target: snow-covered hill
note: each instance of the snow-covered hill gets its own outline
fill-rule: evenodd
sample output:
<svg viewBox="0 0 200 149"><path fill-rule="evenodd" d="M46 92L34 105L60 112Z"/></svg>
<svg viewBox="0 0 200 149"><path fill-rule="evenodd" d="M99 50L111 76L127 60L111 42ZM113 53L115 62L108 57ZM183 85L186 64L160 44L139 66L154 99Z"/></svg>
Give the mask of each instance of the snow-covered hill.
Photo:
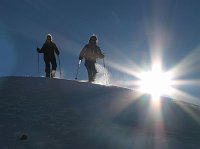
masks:
<svg viewBox="0 0 200 149"><path fill-rule="evenodd" d="M149 95L143 95L132 90L111 86L108 87L89 83L66 80L28 77L0 77L0 149L147 149L195 149L200 148L200 108L187 103L175 102L168 98L162 98L160 102L152 100Z"/></svg>

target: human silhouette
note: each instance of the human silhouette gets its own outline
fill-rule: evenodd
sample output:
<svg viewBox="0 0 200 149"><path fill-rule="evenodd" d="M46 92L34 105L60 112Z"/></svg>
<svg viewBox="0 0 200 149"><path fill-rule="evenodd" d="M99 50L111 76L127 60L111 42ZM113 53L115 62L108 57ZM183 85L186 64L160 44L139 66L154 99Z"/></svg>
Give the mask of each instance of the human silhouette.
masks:
<svg viewBox="0 0 200 149"><path fill-rule="evenodd" d="M46 40L41 49L37 48L37 52L39 53L43 53L44 54L44 58L45 66L46 77L53 77L53 78L55 77L57 65L56 61L55 52L58 56L60 53L55 43L53 42L52 41L52 36L49 34L48 33ZM50 66L50 65L52 65L52 70Z"/></svg>
<svg viewBox="0 0 200 149"><path fill-rule="evenodd" d="M97 71L95 67L96 60L99 58L104 58L104 55L103 55L99 46L97 46L97 40L98 42L96 35L92 35L89 39L89 41L84 47L81 51L79 56L79 60L83 61L82 60L84 57L85 61L85 66L87 70L88 74L88 78L89 82L94 82L95 80L95 76L96 78Z"/></svg>

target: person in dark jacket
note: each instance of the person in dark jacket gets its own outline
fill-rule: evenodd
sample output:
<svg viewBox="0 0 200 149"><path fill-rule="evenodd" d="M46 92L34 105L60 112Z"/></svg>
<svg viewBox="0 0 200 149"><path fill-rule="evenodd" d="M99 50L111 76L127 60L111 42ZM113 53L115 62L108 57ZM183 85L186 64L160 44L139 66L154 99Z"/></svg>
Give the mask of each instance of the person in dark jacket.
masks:
<svg viewBox="0 0 200 149"><path fill-rule="evenodd" d="M51 77L55 77L57 65L56 60L55 54L54 54L55 52L58 56L60 53L55 43L53 42L52 41L52 37L49 33L47 36L46 42L43 45L41 49L37 48L38 53L44 53L44 57L45 67L46 77ZM50 63L52 66L52 72L50 68L50 67ZM51 73L51 76L50 75Z"/></svg>
<svg viewBox="0 0 200 149"><path fill-rule="evenodd" d="M85 61L85 65L88 73L88 78L89 82L94 82L95 80L95 76L96 78L97 71L95 67L96 60L99 58L104 58L104 55L103 55L99 46L97 46L97 37L94 35L92 35L89 39L88 45L87 43L81 51L79 56L79 60L83 61L82 60L84 57Z"/></svg>

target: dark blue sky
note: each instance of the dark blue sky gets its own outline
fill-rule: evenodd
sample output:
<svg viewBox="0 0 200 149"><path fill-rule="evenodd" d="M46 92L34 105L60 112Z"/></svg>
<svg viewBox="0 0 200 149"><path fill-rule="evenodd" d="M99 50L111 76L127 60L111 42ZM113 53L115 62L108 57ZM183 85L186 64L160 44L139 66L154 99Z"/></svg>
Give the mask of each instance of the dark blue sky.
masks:
<svg viewBox="0 0 200 149"><path fill-rule="evenodd" d="M81 49L87 42L90 35L94 34L98 35L100 48L106 53L106 65L113 79L117 79L128 80L134 77L112 66L113 63L117 65L122 66L134 71L133 63L137 65L142 69L150 68L150 55L156 51L160 51L162 57L163 67L166 71L175 67L179 70L176 78L183 79L198 79L200 70L199 59L200 50L198 50L200 39L200 0L105 0L33 0L20 0L16 1L6 0L1 0L0 9L0 47L1 51L0 62L0 76L15 75L19 75L38 76L44 74L42 54L40 57L40 74L37 71L37 54L35 50L37 47L41 47L44 42L47 33L52 33L54 41L60 49L61 54L60 56L62 69L65 79L74 79L78 61L78 56ZM80 71L79 79L86 79L86 71L82 64ZM98 63L102 64L101 59Z"/></svg>

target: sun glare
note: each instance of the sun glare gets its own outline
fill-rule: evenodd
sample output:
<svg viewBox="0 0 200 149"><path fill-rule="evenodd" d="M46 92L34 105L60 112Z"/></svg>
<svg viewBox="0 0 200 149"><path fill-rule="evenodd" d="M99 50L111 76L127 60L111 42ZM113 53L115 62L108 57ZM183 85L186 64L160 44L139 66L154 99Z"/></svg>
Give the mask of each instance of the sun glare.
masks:
<svg viewBox="0 0 200 149"><path fill-rule="evenodd" d="M145 72L141 73L140 77L139 90L141 90L143 92L149 93L154 97L160 97L162 95L170 95L171 91L171 74L168 72L162 72L161 66L158 64L154 64L152 68L152 71L148 72Z"/></svg>

